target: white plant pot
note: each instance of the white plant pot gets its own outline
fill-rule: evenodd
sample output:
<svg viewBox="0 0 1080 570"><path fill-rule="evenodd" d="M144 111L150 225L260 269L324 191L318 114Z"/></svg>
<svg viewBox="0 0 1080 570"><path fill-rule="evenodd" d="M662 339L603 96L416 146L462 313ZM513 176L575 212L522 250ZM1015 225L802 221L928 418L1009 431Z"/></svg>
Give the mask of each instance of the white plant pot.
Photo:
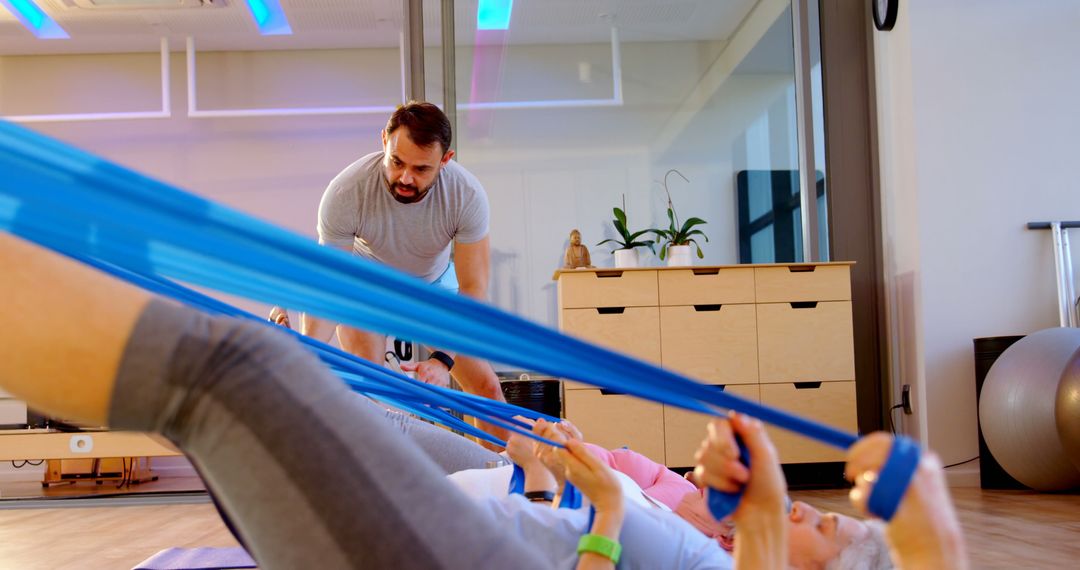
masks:
<svg viewBox="0 0 1080 570"><path fill-rule="evenodd" d="M638 252L637 249L619 249L614 251L615 268L635 268L639 266Z"/></svg>
<svg viewBox="0 0 1080 570"><path fill-rule="evenodd" d="M689 266L693 265L693 258L691 246L687 245L672 245L668 247L667 256L667 266Z"/></svg>

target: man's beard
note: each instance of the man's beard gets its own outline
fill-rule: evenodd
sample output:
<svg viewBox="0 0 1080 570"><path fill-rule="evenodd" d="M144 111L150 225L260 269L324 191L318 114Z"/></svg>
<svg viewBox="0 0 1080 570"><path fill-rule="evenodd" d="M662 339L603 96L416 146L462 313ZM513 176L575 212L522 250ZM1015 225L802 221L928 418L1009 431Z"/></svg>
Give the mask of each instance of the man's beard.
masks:
<svg viewBox="0 0 1080 570"><path fill-rule="evenodd" d="M406 185L396 182L389 185L389 191L394 198L400 203L409 204L418 202L425 197L431 186L421 191L415 186L411 185ZM410 195L403 195L399 192L399 188L404 189L411 190Z"/></svg>

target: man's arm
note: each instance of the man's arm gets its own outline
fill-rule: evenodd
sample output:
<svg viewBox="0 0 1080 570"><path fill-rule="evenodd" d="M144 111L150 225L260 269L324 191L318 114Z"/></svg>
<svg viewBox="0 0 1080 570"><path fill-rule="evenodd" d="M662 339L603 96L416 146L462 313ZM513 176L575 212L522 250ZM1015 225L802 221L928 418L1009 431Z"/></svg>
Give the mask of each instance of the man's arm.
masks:
<svg viewBox="0 0 1080 570"><path fill-rule="evenodd" d="M300 330L301 334L315 339L325 343L330 342L336 329L336 323L315 317L306 313L302 313ZM287 314L283 308L274 306L272 310L270 318L275 323L291 328L288 322ZM331 247L348 252L352 252L352 246L348 245L328 244L324 243L327 247ZM279 316L284 315L284 320Z"/></svg>
<svg viewBox="0 0 1080 570"><path fill-rule="evenodd" d="M329 343L336 329L336 324L331 321L318 318L306 313L301 313L301 334L318 340L324 343Z"/></svg>
<svg viewBox="0 0 1080 570"><path fill-rule="evenodd" d="M490 237L485 235L480 241L469 243L455 242L454 264L459 287L459 294L481 301L486 301L490 269ZM441 362L429 360L430 370L425 362L408 365L402 364L402 370L418 373L418 378L426 382L445 386L449 385L448 370Z"/></svg>
<svg viewBox="0 0 1080 570"><path fill-rule="evenodd" d="M336 329L337 324L332 321L316 317L306 313L302 313L301 318L301 334L321 341L327 343L331 341ZM352 244L346 245L334 243L324 243L322 245L351 253L352 251Z"/></svg>
<svg viewBox="0 0 1080 570"><path fill-rule="evenodd" d="M490 236L485 236L481 240L470 243L455 242L455 264L460 293L474 299L481 301L487 301L487 297L490 274Z"/></svg>

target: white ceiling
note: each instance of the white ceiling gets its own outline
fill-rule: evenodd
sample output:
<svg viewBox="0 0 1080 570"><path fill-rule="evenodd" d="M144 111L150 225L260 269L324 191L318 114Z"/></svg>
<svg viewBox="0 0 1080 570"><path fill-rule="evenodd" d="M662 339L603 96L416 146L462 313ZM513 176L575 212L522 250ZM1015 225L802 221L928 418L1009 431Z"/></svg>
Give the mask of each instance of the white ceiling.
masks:
<svg viewBox="0 0 1080 570"><path fill-rule="evenodd" d="M34 0L72 36L66 40L38 40L0 5L0 55L156 51L160 36L170 37L172 49L182 49L183 37L195 36L200 50L248 50L362 47L397 47L403 24L403 0L280 0L294 33L290 36L260 36L244 0L212 0L217 6L189 8L85 8L92 0ZM622 42L639 42L702 40L728 40L758 0L514 0L510 31L504 39L514 44L608 43L612 21L619 29ZM478 0L456 0L456 43L463 46L485 41L485 34L477 35L475 23ZM424 0L425 39L428 46L438 46L441 41L441 0Z"/></svg>

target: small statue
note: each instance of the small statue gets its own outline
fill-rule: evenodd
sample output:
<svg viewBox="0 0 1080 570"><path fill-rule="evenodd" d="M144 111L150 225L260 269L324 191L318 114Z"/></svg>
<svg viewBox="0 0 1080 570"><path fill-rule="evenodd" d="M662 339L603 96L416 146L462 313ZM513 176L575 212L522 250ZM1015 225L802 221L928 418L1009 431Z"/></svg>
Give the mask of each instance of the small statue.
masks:
<svg viewBox="0 0 1080 570"><path fill-rule="evenodd" d="M592 268L590 255L586 246L581 243L581 235L578 229L573 229L570 234L570 246L567 248L564 259L564 269Z"/></svg>

